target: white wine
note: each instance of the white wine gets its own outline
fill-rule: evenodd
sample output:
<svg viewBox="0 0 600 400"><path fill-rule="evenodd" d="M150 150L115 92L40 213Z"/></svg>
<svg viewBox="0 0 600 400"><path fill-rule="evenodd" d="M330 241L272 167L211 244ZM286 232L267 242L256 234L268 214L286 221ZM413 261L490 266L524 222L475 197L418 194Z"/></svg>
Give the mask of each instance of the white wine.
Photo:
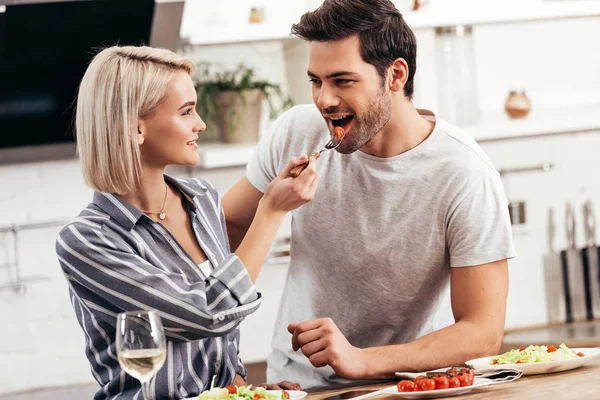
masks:
<svg viewBox="0 0 600 400"><path fill-rule="evenodd" d="M135 350L128 350L118 353L118 359L121 366L127 373L137 379L141 382L145 382L151 379L155 375L165 362L166 356L166 349L139 349Z"/></svg>

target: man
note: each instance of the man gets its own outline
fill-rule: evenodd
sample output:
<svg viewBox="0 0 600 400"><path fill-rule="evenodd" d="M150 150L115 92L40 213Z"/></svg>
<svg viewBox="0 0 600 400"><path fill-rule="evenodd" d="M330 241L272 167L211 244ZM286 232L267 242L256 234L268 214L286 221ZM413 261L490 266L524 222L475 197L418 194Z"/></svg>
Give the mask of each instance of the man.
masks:
<svg viewBox="0 0 600 400"><path fill-rule="evenodd" d="M297 106L278 119L260 143L244 177L224 197L223 204L233 249L253 219L252 213L268 184L291 158L320 149L336 125L344 128L346 135L339 148L323 152L316 166L322 180L313 201L293 212L290 267L275 331L273 351L268 360L268 380L290 379L308 388L353 379L390 378L395 371L421 371L450 365L497 352L503 336L508 280L507 259L515 256L505 198L498 173L477 144L462 131L425 110L416 110L411 101L416 63L415 36L389 0L326 0L320 8L306 14L292 29L292 33L310 42L308 75L311 81L315 106Z"/></svg>

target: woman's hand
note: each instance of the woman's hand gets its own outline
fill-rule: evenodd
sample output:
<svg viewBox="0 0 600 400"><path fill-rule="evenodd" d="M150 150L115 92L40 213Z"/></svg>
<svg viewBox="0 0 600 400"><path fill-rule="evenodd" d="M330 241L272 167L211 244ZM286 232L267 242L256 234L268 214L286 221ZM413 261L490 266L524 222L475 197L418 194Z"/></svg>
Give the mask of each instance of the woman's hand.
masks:
<svg viewBox="0 0 600 400"><path fill-rule="evenodd" d="M312 200L315 194L318 183L320 177L315 168L316 159L310 156L308 166L296 178L290 177L290 172L293 168L306 162L307 158L304 156L291 160L275 180L269 184L262 200L267 208L273 211L286 213L295 209Z"/></svg>

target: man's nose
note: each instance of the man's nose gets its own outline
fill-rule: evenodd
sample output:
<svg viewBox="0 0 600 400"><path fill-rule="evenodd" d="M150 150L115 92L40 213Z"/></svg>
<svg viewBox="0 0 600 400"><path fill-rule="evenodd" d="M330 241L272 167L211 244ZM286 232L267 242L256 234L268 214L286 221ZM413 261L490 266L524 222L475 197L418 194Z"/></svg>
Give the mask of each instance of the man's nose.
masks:
<svg viewBox="0 0 600 400"><path fill-rule="evenodd" d="M340 100L335 91L328 87L323 85L320 89L317 95L316 101L316 105L317 105L319 109L325 109L331 107L340 106Z"/></svg>

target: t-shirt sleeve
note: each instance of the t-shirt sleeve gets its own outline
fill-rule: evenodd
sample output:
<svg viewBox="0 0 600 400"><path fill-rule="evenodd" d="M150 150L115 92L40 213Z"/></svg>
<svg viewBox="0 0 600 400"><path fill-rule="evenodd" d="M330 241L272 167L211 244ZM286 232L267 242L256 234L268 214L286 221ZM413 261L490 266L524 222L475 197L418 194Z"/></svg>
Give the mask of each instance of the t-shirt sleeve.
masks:
<svg viewBox="0 0 600 400"><path fill-rule="evenodd" d="M246 176L249 182L260 191L264 193L269 183L276 178L282 168L281 161L283 157L283 151L285 144L292 109L285 112L271 124L267 132L261 138L254 153L247 166Z"/></svg>
<svg viewBox="0 0 600 400"><path fill-rule="evenodd" d="M474 266L515 257L516 253L514 247L506 197L499 176L495 175L488 175L477 180L457 202L448 219L447 236L451 267Z"/></svg>

